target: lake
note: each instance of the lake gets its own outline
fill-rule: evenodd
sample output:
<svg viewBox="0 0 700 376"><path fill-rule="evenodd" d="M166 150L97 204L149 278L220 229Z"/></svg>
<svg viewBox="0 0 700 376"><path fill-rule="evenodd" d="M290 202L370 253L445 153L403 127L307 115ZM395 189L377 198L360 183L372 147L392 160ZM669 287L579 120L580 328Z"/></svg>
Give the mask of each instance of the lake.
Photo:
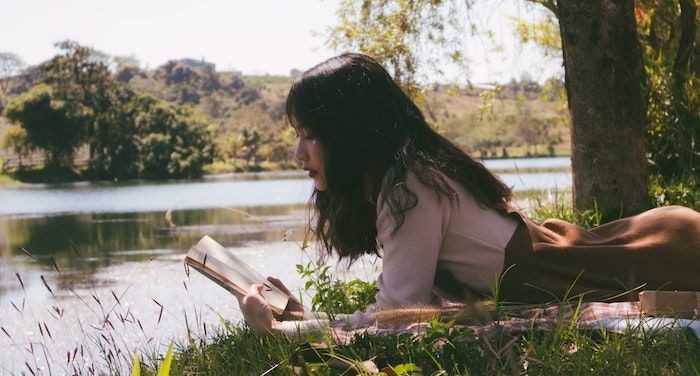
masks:
<svg viewBox="0 0 700 376"><path fill-rule="evenodd" d="M183 265L184 252L203 235L208 234L229 248L263 274L278 276L297 292L302 284L294 265L307 262L312 256L300 252L307 217L306 204L312 189L312 181L299 172L215 176L185 181L28 185L0 188L0 328L0 373L17 373L31 369L70 374L73 366L86 371L89 367L123 369L130 364L135 348L163 352L172 341L184 343L188 326L193 337L203 339L212 334L222 318L236 320L241 317L235 298L197 273L186 274ZM484 162L521 196L527 191L570 187L570 158L532 158L522 159L489 160ZM335 271L340 275L373 279L381 264L369 257L356 263L350 271L340 268Z"/></svg>

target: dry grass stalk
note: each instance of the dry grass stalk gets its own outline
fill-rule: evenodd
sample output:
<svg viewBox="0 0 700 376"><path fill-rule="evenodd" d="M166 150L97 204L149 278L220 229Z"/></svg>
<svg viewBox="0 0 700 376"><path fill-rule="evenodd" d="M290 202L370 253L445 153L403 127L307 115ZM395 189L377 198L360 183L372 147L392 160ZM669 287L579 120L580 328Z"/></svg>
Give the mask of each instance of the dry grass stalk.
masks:
<svg viewBox="0 0 700 376"><path fill-rule="evenodd" d="M388 327L406 325L414 323L428 322L435 318L442 320L454 320L458 323L465 324L479 324L489 322L494 320L495 304L492 300L487 300L456 307L452 308L443 308L431 306L425 306L384 310L375 313L375 319L380 327Z"/></svg>

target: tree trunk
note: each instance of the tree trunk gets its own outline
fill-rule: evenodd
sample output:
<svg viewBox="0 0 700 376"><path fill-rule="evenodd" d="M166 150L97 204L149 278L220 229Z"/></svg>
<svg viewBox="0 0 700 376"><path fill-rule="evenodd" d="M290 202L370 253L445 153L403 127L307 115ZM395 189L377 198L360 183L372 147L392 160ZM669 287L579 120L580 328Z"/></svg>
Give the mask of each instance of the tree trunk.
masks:
<svg viewBox="0 0 700 376"><path fill-rule="evenodd" d="M647 209L649 204L646 168L645 128L646 124L642 85L644 81L641 48L636 35L633 0L558 0L557 13L560 26L565 73L565 83L571 117L573 186L574 206L578 211L598 207L606 220L637 213Z"/></svg>

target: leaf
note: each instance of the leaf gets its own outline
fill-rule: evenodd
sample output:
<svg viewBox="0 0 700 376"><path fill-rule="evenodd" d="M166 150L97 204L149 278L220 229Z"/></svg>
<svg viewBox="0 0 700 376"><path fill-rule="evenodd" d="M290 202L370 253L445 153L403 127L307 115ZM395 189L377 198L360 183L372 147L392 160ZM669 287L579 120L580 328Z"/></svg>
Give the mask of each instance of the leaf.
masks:
<svg viewBox="0 0 700 376"><path fill-rule="evenodd" d="M169 347L167 354L157 374L157 376L169 376L171 363L172 361L172 350L173 346L172 343Z"/></svg>
<svg viewBox="0 0 700 376"><path fill-rule="evenodd" d="M398 375L411 375L415 373L413 372L418 372L421 370L413 363L403 363L393 367L394 372Z"/></svg>
<svg viewBox="0 0 700 376"><path fill-rule="evenodd" d="M141 374L140 367L140 363L138 355L138 351L134 353L134 358L132 372L132 376L140 376Z"/></svg>

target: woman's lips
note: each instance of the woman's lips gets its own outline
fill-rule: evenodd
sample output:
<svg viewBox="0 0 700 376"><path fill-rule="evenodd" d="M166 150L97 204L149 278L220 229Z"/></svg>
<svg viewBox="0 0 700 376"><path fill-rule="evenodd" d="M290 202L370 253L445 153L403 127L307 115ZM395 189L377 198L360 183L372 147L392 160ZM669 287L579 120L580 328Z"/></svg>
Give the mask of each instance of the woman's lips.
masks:
<svg viewBox="0 0 700 376"><path fill-rule="evenodd" d="M318 175L317 171L313 170L310 170L309 169L308 174L310 178L313 178Z"/></svg>

